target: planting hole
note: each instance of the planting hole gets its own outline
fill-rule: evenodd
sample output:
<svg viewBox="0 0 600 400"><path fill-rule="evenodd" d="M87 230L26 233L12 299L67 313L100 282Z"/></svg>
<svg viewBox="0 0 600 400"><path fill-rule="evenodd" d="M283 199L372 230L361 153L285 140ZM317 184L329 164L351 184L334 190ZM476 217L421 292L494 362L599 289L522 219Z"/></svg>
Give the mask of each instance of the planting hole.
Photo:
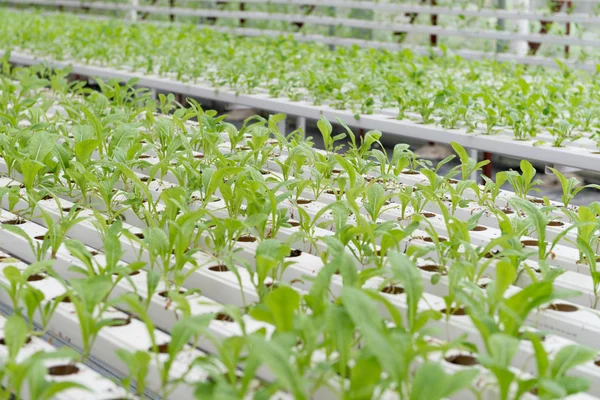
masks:
<svg viewBox="0 0 600 400"><path fill-rule="evenodd" d="M501 252L498 250L493 250L489 252L488 252L483 256L488 259L493 258Z"/></svg>
<svg viewBox="0 0 600 400"><path fill-rule="evenodd" d="M436 214L428 212L423 212L425 213L421 213L422 216L426 218L432 218L436 217Z"/></svg>
<svg viewBox="0 0 600 400"><path fill-rule="evenodd" d="M45 201L53 199L53 196L49 194L47 195L44 196L44 198L43 196L41 200L45 200Z"/></svg>
<svg viewBox="0 0 600 400"><path fill-rule="evenodd" d="M31 274L27 279L28 282L33 282L42 280L46 278L46 276L41 274Z"/></svg>
<svg viewBox="0 0 600 400"><path fill-rule="evenodd" d="M428 237L423 237L422 240L429 243L433 243L433 239L432 238L427 236ZM438 242L440 243L448 241L448 239L444 237L440 236L438 238Z"/></svg>
<svg viewBox="0 0 600 400"><path fill-rule="evenodd" d="M471 230L477 232L484 231L485 231L489 228L482 226L478 226L480 225L476 226Z"/></svg>
<svg viewBox="0 0 600 400"><path fill-rule="evenodd" d="M301 256L302 252L301 250L295 249L291 249L289 255L286 257L291 258L292 258Z"/></svg>
<svg viewBox="0 0 600 400"><path fill-rule="evenodd" d="M48 368L48 374L52 376L64 376L71 375L75 374L79 372L79 368L77 366L69 364L64 364L66 365L59 365Z"/></svg>
<svg viewBox="0 0 600 400"><path fill-rule="evenodd" d="M209 267L209 270L216 272L228 272L229 270L227 266L223 265L215 265L217 266L213 266Z"/></svg>
<svg viewBox="0 0 600 400"><path fill-rule="evenodd" d="M164 298L169 298L169 291L161 291L163 292L159 292L158 295ZM178 293L183 295L184 293L185 295L185 291L181 290L179 290Z"/></svg>
<svg viewBox="0 0 600 400"><path fill-rule="evenodd" d="M237 241L240 242L254 242L258 239L254 236L249 234L244 234L237 238Z"/></svg>
<svg viewBox="0 0 600 400"><path fill-rule="evenodd" d="M292 220L291 219L286 222L292 226L292 227L296 227L300 226L300 223L298 221Z"/></svg>
<svg viewBox="0 0 600 400"><path fill-rule="evenodd" d="M455 184L459 182L455 179L450 179L452 178L448 179L448 182L451 184Z"/></svg>
<svg viewBox="0 0 600 400"><path fill-rule="evenodd" d="M129 276L134 276L140 274L140 271L138 270L134 271L133 271L127 274ZM117 276L120 275L122 274L118 272L115 272L111 274Z"/></svg>
<svg viewBox="0 0 600 400"><path fill-rule="evenodd" d="M513 214L514 214L514 211L510 209L506 208L508 209L503 209L502 211L506 214L508 215Z"/></svg>
<svg viewBox="0 0 600 400"><path fill-rule="evenodd" d="M395 295L399 295L403 293L404 293L404 289L402 287L394 285L389 285L380 290L383 293Z"/></svg>
<svg viewBox="0 0 600 400"><path fill-rule="evenodd" d="M304 205L309 204L313 202L313 200L306 199L300 198L298 199L297 200L297 204L302 205Z"/></svg>
<svg viewBox="0 0 600 400"><path fill-rule="evenodd" d="M68 303L68 304L72 303L72 301L70 297L68 296L63 297L60 301L62 303Z"/></svg>
<svg viewBox="0 0 600 400"><path fill-rule="evenodd" d="M107 320L110 321L108 327L120 327L128 325L131 323L131 319L129 318L111 318Z"/></svg>
<svg viewBox="0 0 600 400"><path fill-rule="evenodd" d="M539 245L539 241L537 240L522 240L521 243L523 246L530 247L538 247Z"/></svg>
<svg viewBox="0 0 600 400"><path fill-rule="evenodd" d="M546 337L546 336L534 331L526 331L520 330L518 334L518 337L522 340L530 341L530 335L537 336L541 341L545 341Z"/></svg>
<svg viewBox="0 0 600 400"><path fill-rule="evenodd" d="M144 234L142 233L135 233L135 236L140 239L144 239Z"/></svg>
<svg viewBox="0 0 600 400"><path fill-rule="evenodd" d="M140 159L147 159L151 158L151 156L147 154L143 154L138 157Z"/></svg>
<svg viewBox="0 0 600 400"><path fill-rule="evenodd" d="M447 275L447 273L443 267L438 265L434 265L433 264L429 265L419 266L418 268L424 271L435 273L438 273L442 275Z"/></svg>
<svg viewBox="0 0 600 400"><path fill-rule="evenodd" d="M478 363L477 359L474 357L470 355L463 354L459 354L457 355L449 356L445 358L445 361L455 365L466 366L470 366L477 365Z"/></svg>
<svg viewBox="0 0 600 400"><path fill-rule="evenodd" d="M564 223L561 221L550 221L548 224L548 226L553 227L560 227L564 226Z"/></svg>
<svg viewBox="0 0 600 400"><path fill-rule="evenodd" d="M578 311L578 307L570 304L560 303L552 303L548 308L548 309L560 312L574 312Z"/></svg>
<svg viewBox="0 0 600 400"><path fill-rule="evenodd" d="M412 170L406 170L408 171L404 171L400 172L403 174L410 175L418 175L419 173L418 171Z"/></svg>
<svg viewBox="0 0 600 400"><path fill-rule="evenodd" d="M37 235L39 236L35 236L34 239L39 241L43 241L45 237L45 235Z"/></svg>
<svg viewBox="0 0 600 400"><path fill-rule="evenodd" d="M196 159L200 159L204 158L204 154L200 154L202 153L198 154L195 154L193 157Z"/></svg>
<svg viewBox="0 0 600 400"><path fill-rule="evenodd" d="M83 208L80 206L72 206L70 207L66 207L62 208L62 211L68 213L70 213L72 210L77 211L81 211Z"/></svg>
<svg viewBox="0 0 600 400"><path fill-rule="evenodd" d="M168 343L164 343L159 345L157 345L155 350L155 348L151 346L148 350L149 351L154 351L160 354L167 354L168 352Z"/></svg>
<svg viewBox="0 0 600 400"><path fill-rule="evenodd" d="M215 317L214 319L220 321L227 322L231 323L234 322L233 318L228 315L224 313L218 313Z"/></svg>
<svg viewBox="0 0 600 400"><path fill-rule="evenodd" d="M25 219L21 218L16 218L11 220L3 222L2 223L2 224L11 225L18 225L25 224L27 221Z"/></svg>
<svg viewBox="0 0 600 400"><path fill-rule="evenodd" d="M0 338L0 345L5 346L6 346L5 338L3 337L4 338ZM25 344L30 344L32 340L31 337L28 336L25 341Z"/></svg>
<svg viewBox="0 0 600 400"><path fill-rule="evenodd" d="M463 316L467 315L464 307L460 306L462 307L456 307L449 309L449 310L445 308L439 311L444 314L446 314L447 313L453 316Z"/></svg>

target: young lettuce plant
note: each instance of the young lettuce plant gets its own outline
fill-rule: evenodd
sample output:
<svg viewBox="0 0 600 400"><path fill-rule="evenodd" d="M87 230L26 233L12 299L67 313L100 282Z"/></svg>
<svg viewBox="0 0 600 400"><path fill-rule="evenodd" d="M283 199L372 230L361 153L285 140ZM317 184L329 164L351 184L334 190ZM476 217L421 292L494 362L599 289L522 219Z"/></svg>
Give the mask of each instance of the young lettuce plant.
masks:
<svg viewBox="0 0 600 400"><path fill-rule="evenodd" d="M45 364L52 360L76 360L79 356L74 350L64 347L52 352L38 352L27 358L19 359L20 350L27 345L30 331L21 316L15 314L7 318L4 328L4 338L8 352L8 357L3 362L3 367L0 371L0 378L8 384L0 390L0 394L7 399L15 397L20 399L26 393L33 398L43 400L49 400L55 398L65 391L72 389L78 389L89 390L85 386L66 380L47 380L47 368Z"/></svg>
<svg viewBox="0 0 600 400"><path fill-rule="evenodd" d="M522 174L512 170L507 172L507 179L513 188L516 195L521 198L526 199L529 192L534 191L538 192L541 190L535 187L543 182L538 179L534 180L536 173L535 168L526 160L521 160L520 167Z"/></svg>
<svg viewBox="0 0 600 400"><path fill-rule="evenodd" d="M567 228L563 229L560 233L556 235L550 243L546 242L546 230L547 226L550 221L549 217L542 212L542 210L529 201L518 198L509 199L509 203L517 210L523 210L527 216L527 218L533 226L536 232L537 238L537 243L534 244L538 249L538 256L539 260L544 260L550 256L553 256L553 249L571 230L576 228L577 224L573 224Z"/></svg>
<svg viewBox="0 0 600 400"><path fill-rule="evenodd" d="M568 207L571 202L579 192L587 188L592 188L600 190L600 185L592 184L581 186L578 184L580 183L577 178L573 177L567 179L564 175L557 170L553 168L549 168L558 179L561 184L562 189L563 193L561 197L564 207Z"/></svg>

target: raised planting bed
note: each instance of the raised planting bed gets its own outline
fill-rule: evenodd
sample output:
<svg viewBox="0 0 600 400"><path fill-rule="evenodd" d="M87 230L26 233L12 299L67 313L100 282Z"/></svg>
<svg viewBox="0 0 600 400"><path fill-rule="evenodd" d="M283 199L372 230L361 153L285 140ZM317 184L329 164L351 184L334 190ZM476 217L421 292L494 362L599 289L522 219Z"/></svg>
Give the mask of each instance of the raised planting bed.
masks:
<svg viewBox="0 0 600 400"><path fill-rule="evenodd" d="M401 399L427 392L427 398L503 398L497 388L503 384L512 395L522 389L524 397L592 398L600 395L600 368L597 364L598 253L599 207L541 202L529 194L535 185L526 165L511 177L517 186L525 181L530 189L512 196L489 183L485 189L466 179L474 163L468 159L444 178L400 144L391 159L371 146L380 138L375 131L341 155L331 140L325 152L314 149L311 141L296 134L285 136L276 127L283 117L257 118L238 129L190 101L191 108L161 106L169 115L158 113L153 99L136 92L121 92L118 84L102 84L100 93L71 90L58 76L35 75L33 69L19 69L1 81L0 103L7 105L0 132L0 258L0 310L13 310L26 335L47 332L71 345L76 361L109 365L121 382L122 393L191 399L230 394L233 398L330 399L367 392L367 398ZM324 117L318 123L326 138L336 136ZM143 376L132 366L147 363ZM436 373L440 381L422 378Z"/></svg>

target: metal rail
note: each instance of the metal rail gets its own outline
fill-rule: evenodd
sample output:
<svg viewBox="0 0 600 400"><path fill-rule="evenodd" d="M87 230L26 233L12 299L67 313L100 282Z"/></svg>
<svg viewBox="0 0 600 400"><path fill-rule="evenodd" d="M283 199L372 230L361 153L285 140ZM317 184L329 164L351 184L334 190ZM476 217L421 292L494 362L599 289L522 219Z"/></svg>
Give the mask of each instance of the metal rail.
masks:
<svg viewBox="0 0 600 400"><path fill-rule="evenodd" d="M449 28L433 26L402 24L346 18L340 18L310 15L306 16L263 12L229 11L202 9L194 9L175 7L136 6L128 4L101 3L65 0L0 0L0 3L28 5L58 6L128 12L132 11L152 14L238 19L251 19L281 21L293 23L301 22L332 26L344 25L348 27L407 32L412 33L442 35L481 39L512 41L523 41L561 45L600 47L600 39L592 39L542 34L525 34L503 31L481 30Z"/></svg>

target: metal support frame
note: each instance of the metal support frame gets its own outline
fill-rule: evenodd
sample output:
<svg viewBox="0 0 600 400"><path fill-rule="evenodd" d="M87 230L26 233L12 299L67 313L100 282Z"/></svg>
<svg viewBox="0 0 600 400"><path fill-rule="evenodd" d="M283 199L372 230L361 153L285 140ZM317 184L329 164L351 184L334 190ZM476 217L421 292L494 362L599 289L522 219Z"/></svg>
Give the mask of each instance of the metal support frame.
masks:
<svg viewBox="0 0 600 400"><path fill-rule="evenodd" d="M495 40L524 41L530 42L530 47L543 43L558 45L568 45L600 47L600 40L591 38L568 37L556 35L515 33L506 31L467 29L434 26L388 23L377 21L308 15L304 16L276 13L237 11L225 11L204 9L172 8L145 6L134 7L128 4L98 3L67 0L0 0L0 3L19 4L32 4L52 6L63 5L69 7L80 8L84 6L91 9L128 11L132 10L153 14L160 14L238 19L243 18L249 19L311 23L333 27L340 25L348 27L373 29L396 32L402 32L433 35L441 35L459 37Z"/></svg>

